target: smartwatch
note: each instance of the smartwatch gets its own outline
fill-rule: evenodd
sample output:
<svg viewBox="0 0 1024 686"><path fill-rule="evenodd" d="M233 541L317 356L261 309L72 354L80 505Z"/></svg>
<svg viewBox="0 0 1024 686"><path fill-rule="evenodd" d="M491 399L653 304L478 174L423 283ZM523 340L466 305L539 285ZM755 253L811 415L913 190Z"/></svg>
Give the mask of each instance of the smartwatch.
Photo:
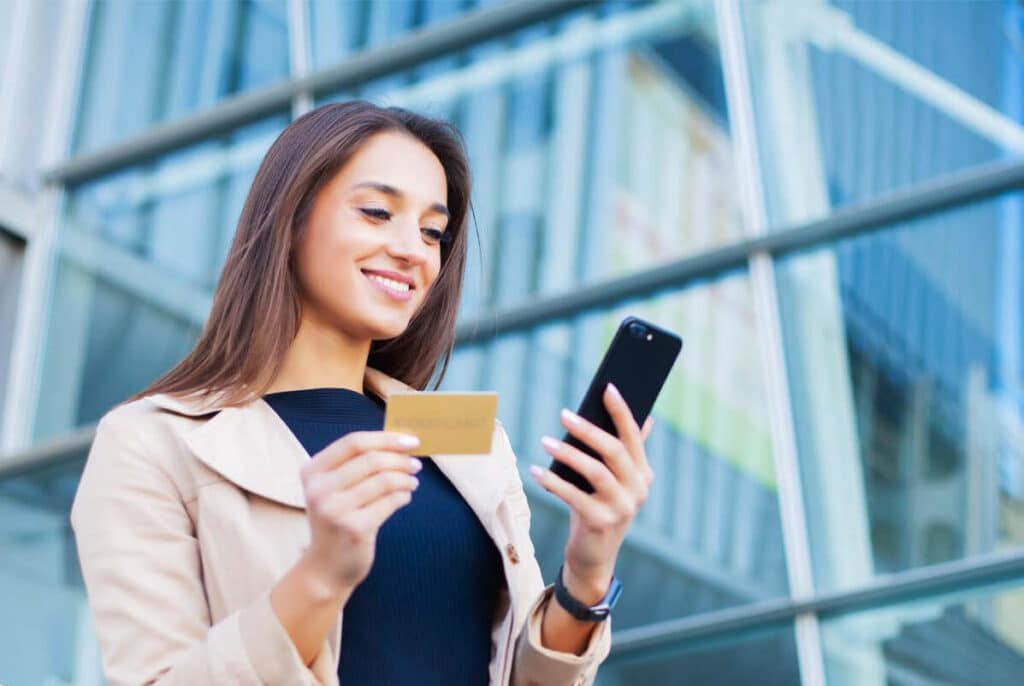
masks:
<svg viewBox="0 0 1024 686"><path fill-rule="evenodd" d="M577 619L583 621L599 622L608 618L622 591L622 585L617 578L613 576L609 589L604 597L595 605L589 606L581 602L572 596L563 584L562 579L562 566L560 566L554 584L554 594L560 606Z"/></svg>

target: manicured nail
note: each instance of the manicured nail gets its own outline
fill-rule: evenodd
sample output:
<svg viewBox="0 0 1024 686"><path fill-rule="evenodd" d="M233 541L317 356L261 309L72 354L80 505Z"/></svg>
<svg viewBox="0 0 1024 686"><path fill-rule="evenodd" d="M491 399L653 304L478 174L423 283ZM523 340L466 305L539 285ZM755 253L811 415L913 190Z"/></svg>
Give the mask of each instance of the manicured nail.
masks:
<svg viewBox="0 0 1024 686"><path fill-rule="evenodd" d="M579 416L574 413L566 408L563 408L561 412L561 416L567 421L573 424L579 424L581 420Z"/></svg>
<svg viewBox="0 0 1024 686"><path fill-rule="evenodd" d="M416 458L410 458L410 464L414 472L419 472L422 468L422 461Z"/></svg>
<svg viewBox="0 0 1024 686"><path fill-rule="evenodd" d="M551 437L544 435L541 439L542 444L548 449L553 450L557 449L558 445L557 441Z"/></svg>
<svg viewBox="0 0 1024 686"><path fill-rule="evenodd" d="M616 397L621 399L621 394L617 388L613 383L609 382L607 385L607 389Z"/></svg>
<svg viewBox="0 0 1024 686"><path fill-rule="evenodd" d="M530 470L531 474L535 477L541 478L545 475L547 470L537 465L531 465Z"/></svg>
<svg viewBox="0 0 1024 686"><path fill-rule="evenodd" d="M398 443L403 447L407 447L411 448L419 445L419 439L415 435L403 434L398 437Z"/></svg>

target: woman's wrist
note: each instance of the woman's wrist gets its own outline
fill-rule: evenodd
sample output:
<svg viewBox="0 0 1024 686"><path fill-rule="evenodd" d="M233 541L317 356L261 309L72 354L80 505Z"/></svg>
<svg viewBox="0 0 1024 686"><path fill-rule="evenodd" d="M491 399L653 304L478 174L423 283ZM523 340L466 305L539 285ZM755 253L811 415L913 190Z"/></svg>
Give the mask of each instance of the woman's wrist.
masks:
<svg viewBox="0 0 1024 686"><path fill-rule="evenodd" d="M569 564L564 564L562 570L562 583L572 597L587 605L593 605L599 602L607 593L613 576L613 572L602 572L589 574L585 576L576 574Z"/></svg>
<svg viewBox="0 0 1024 686"><path fill-rule="evenodd" d="M339 601L347 601L354 588L331 577L316 560L307 549L295 564L292 571L310 599L315 602L322 603L335 603Z"/></svg>

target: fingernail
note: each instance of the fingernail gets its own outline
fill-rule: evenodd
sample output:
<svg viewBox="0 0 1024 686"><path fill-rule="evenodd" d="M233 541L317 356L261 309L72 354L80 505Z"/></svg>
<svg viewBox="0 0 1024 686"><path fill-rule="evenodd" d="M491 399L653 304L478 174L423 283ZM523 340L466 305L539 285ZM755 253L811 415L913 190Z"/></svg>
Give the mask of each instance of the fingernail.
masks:
<svg viewBox="0 0 1024 686"><path fill-rule="evenodd" d="M561 412L561 416L567 421L574 424L579 424L580 420L579 416L574 413L566 408L563 408Z"/></svg>
<svg viewBox="0 0 1024 686"><path fill-rule="evenodd" d="M553 450L557 448L558 442L554 439L550 437L545 435L541 439L542 444L547 448Z"/></svg>
<svg viewBox="0 0 1024 686"><path fill-rule="evenodd" d="M609 382L607 385L608 390L616 397L621 398L621 394L617 388L613 383Z"/></svg>
<svg viewBox="0 0 1024 686"><path fill-rule="evenodd" d="M419 472L422 468L422 461L416 458L410 458L410 463L412 468L414 472Z"/></svg>
<svg viewBox="0 0 1024 686"><path fill-rule="evenodd" d="M413 478L413 490L417 489L420 483L418 479L414 477Z"/></svg>
<svg viewBox="0 0 1024 686"><path fill-rule="evenodd" d="M415 447L419 444L420 440L416 436L407 434L403 434L398 437L398 443L403 447Z"/></svg>
<svg viewBox="0 0 1024 686"><path fill-rule="evenodd" d="M529 469L532 475L536 477L543 477L547 471L545 469L537 465L530 465Z"/></svg>

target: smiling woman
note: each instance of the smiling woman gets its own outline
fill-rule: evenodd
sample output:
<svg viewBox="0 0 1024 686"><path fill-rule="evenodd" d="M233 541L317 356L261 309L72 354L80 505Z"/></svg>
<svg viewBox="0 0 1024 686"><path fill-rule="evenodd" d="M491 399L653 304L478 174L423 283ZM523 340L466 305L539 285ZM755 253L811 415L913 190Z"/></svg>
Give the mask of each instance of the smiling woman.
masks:
<svg viewBox="0 0 1024 686"><path fill-rule="evenodd" d="M565 429L602 455L602 464L551 440L560 457L586 473L598 490L590 496L543 470L533 478L574 510L563 565L555 584L545 585L530 537L530 511L509 439L500 421L494 425L490 453L483 459L415 453L417 438L381 430L389 393L424 389L442 357L439 386L451 354L466 256L470 177L460 135L451 125L403 110L358 101L322 106L295 120L271 145L251 185L204 329L193 351L161 379L102 417L70 512L88 598L110 686L137 684L314 684L321 686L386 684L587 686L610 649L609 603L619 585L613 573L620 545L653 479L643 446L652 425L640 428L612 386L604 396L617 436L564 413Z"/></svg>
<svg viewBox="0 0 1024 686"><path fill-rule="evenodd" d="M207 396L223 391L228 403L236 403L272 389L273 382L313 373L316 386L333 377L334 385L360 388L360 377L350 369L324 370L325 360L354 357L324 350L315 370L296 370L288 348L323 345L369 345L368 364L423 390L442 356L440 384L453 348L455 322L465 266L470 186L469 170L458 132L449 125L396 108L385 109L360 101L323 106L299 118L282 132L263 159L244 205L205 329L191 355L138 395L200 391ZM359 271L384 269L396 280L419 279L401 308L383 308L358 294L381 294ZM316 334L326 326L345 334L328 342ZM445 240L434 241L433 231L444 230Z"/></svg>

